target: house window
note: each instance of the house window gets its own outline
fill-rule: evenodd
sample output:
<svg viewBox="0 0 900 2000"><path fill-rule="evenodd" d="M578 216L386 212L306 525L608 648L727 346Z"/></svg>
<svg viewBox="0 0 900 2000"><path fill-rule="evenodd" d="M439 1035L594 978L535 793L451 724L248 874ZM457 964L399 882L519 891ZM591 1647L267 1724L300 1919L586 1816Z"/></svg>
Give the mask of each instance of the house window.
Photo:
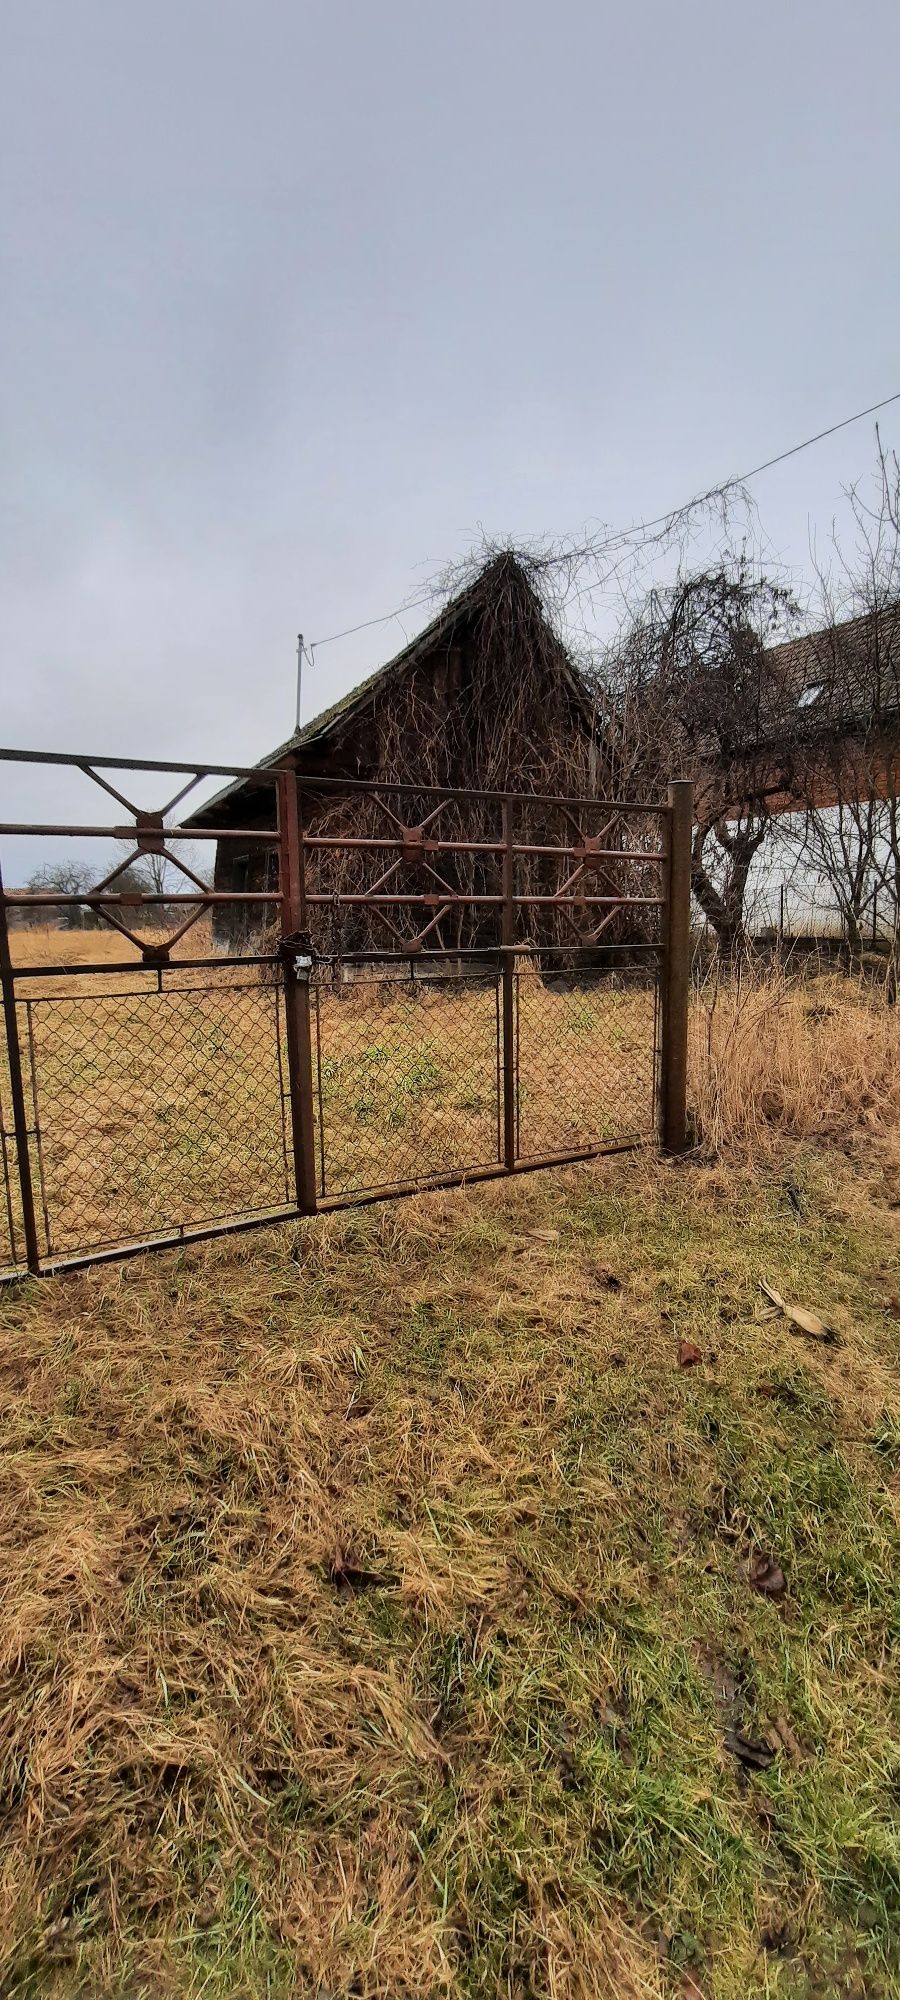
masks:
<svg viewBox="0 0 900 2000"><path fill-rule="evenodd" d="M798 698L798 706L805 709L813 706L823 694L823 683L814 683L804 688Z"/></svg>

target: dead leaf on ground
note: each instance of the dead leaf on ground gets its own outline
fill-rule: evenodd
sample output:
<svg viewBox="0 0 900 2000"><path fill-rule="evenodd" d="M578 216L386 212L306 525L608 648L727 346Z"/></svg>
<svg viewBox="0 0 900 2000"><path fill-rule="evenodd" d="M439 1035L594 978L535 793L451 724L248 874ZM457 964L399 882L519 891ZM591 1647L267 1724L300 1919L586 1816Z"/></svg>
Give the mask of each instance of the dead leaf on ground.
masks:
<svg viewBox="0 0 900 2000"><path fill-rule="evenodd" d="M554 1244L560 1242L560 1232L555 1229L530 1229L524 1233L532 1240L543 1243Z"/></svg>
<svg viewBox="0 0 900 2000"><path fill-rule="evenodd" d="M694 1342L684 1338L679 1344L677 1356L678 1366L684 1368L693 1367L702 1361L702 1352Z"/></svg>
<svg viewBox="0 0 900 2000"><path fill-rule="evenodd" d="M765 1552L757 1552L751 1559L749 1567L749 1580L752 1588L760 1594L773 1598L781 1597L786 1589L786 1580L783 1570L771 1555Z"/></svg>
<svg viewBox="0 0 900 2000"><path fill-rule="evenodd" d="M738 1678L735 1669L711 1646L702 1646L699 1653L700 1670L710 1686L720 1709L734 1719L736 1711L735 1706L738 1695Z"/></svg>
<svg viewBox="0 0 900 2000"><path fill-rule="evenodd" d="M723 1744L745 1770L765 1770L774 1762L776 1750L764 1739L753 1739L737 1729L729 1728L723 1733Z"/></svg>
<svg viewBox="0 0 900 2000"><path fill-rule="evenodd" d="M786 1407L794 1409L799 1407L802 1399L797 1391L789 1384L777 1383L761 1380L756 1385L755 1394L779 1402Z"/></svg>
<svg viewBox="0 0 900 2000"><path fill-rule="evenodd" d="M596 1710L603 1728L615 1735L620 1732L629 1733L629 1714L625 1706L611 1697L607 1698L601 1697L596 1704Z"/></svg>
<svg viewBox="0 0 900 2000"><path fill-rule="evenodd" d="M396 1586L398 1580L396 1576L370 1570L356 1561L353 1555L338 1546L334 1551L330 1562L326 1567L327 1578L340 1590L353 1591Z"/></svg>
<svg viewBox="0 0 900 2000"><path fill-rule="evenodd" d="M760 1289L775 1308L800 1332L831 1345L838 1345L839 1337L835 1329L818 1315L803 1307L788 1304L777 1290L764 1280L760 1280Z"/></svg>
<svg viewBox="0 0 900 2000"><path fill-rule="evenodd" d="M802 1761L803 1754L801 1746L786 1716L780 1713L770 1725L770 1732L792 1763L798 1763Z"/></svg>
<svg viewBox="0 0 900 2000"><path fill-rule="evenodd" d="M741 1692L738 1671L711 1647L702 1647L699 1656L700 1668L714 1695L721 1723L723 1747L737 1760L742 1772L767 1769L777 1754L779 1743L774 1747L764 1738L754 1739L741 1726L745 1704Z"/></svg>

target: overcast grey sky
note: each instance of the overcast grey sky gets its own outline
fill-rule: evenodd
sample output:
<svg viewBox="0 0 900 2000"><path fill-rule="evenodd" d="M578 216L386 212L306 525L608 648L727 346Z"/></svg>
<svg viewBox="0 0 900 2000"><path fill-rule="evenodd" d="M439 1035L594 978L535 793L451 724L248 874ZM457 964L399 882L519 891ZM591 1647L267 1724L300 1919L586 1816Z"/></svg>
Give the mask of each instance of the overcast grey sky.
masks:
<svg viewBox="0 0 900 2000"><path fill-rule="evenodd" d="M253 760L292 727L294 632L314 637L390 609L485 531L515 539L652 514L900 386L898 243L900 16L897 0L701 0L561 1L387 0L5 0L2 36L2 739L21 745ZM758 480L755 491L773 551L803 574L810 527L825 535L843 484L871 462L871 421ZM304 712L323 706L403 642L398 625L322 650ZM885 438L900 442L900 415L887 412Z"/></svg>

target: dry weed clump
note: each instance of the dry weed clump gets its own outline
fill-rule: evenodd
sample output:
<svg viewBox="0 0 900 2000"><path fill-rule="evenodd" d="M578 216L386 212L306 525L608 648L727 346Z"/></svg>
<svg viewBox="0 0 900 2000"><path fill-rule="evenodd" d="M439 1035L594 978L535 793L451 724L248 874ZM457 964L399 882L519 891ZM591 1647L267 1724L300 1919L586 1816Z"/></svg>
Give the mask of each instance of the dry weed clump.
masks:
<svg viewBox="0 0 900 2000"><path fill-rule="evenodd" d="M776 970L723 979L712 973L694 994L690 1020L690 1088L699 1141L710 1148L736 1148L748 1155L765 1158L785 1140L845 1140L860 1132L897 1152L900 1129L900 1016L877 986L837 974L810 981Z"/></svg>

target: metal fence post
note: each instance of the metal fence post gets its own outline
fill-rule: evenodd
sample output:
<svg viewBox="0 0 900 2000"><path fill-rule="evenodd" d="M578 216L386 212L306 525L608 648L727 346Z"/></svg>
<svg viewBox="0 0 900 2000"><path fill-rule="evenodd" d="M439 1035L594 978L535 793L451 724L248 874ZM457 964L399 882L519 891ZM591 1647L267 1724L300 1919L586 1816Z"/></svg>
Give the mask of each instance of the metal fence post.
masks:
<svg viewBox="0 0 900 2000"><path fill-rule="evenodd" d="M310 1013L309 968L303 977L296 961L300 955L299 944L296 951L283 951L282 958L293 1155L297 1204L303 1214L314 1214L318 1206L315 1157L315 1123ZM303 843L296 773L291 768L278 771L278 817L282 931L284 938L293 940L305 930L306 916Z"/></svg>
<svg viewBox="0 0 900 2000"><path fill-rule="evenodd" d="M665 889L661 1059L659 1121L660 1142L664 1150L675 1154L687 1147L687 1048L690 960L691 845L693 822L693 784L687 780L678 780L669 785L668 808L665 818Z"/></svg>
<svg viewBox="0 0 900 2000"><path fill-rule="evenodd" d="M517 1149L515 1019L515 889L512 808L512 801L505 797L502 803L502 937L501 960L502 1000L503 1153L503 1165L510 1173L515 1168Z"/></svg>
<svg viewBox="0 0 900 2000"><path fill-rule="evenodd" d="M22 1206L22 1224L28 1270L40 1275L41 1265L29 1147L29 1131L18 1029L14 971L10 952L6 901L0 875L0 980L5 1029L11 1105L16 1149L19 1186Z"/></svg>

